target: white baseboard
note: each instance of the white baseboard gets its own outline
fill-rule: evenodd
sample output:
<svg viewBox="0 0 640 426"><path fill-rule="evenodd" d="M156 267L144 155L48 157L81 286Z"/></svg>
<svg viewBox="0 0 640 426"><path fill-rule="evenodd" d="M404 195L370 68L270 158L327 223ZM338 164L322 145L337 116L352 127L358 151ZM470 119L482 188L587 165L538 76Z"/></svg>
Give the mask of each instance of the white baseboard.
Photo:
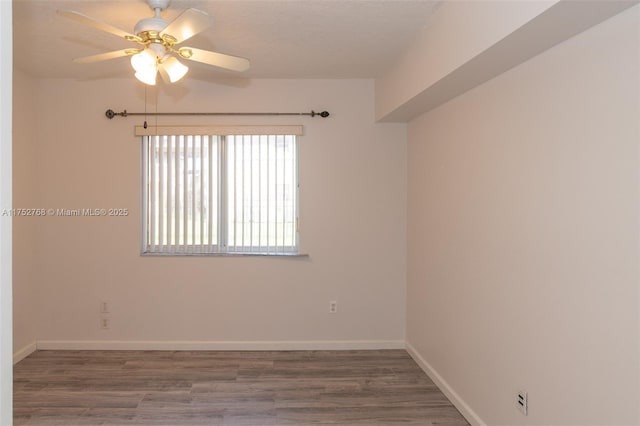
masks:
<svg viewBox="0 0 640 426"><path fill-rule="evenodd" d="M37 350L37 342L33 342L25 346L13 354L13 365L17 364L19 362Z"/></svg>
<svg viewBox="0 0 640 426"><path fill-rule="evenodd" d="M37 350L165 350L178 351L183 350L187 351L210 350L222 351L227 350L265 351L280 350L364 350L387 349L406 349L404 341L319 341L74 341L62 341L51 340L47 341L37 341Z"/></svg>
<svg viewBox="0 0 640 426"><path fill-rule="evenodd" d="M471 425L476 426L486 426L486 424L478 415L457 393L448 383L417 351L409 342L406 342L406 349L409 354L439 388L462 414Z"/></svg>

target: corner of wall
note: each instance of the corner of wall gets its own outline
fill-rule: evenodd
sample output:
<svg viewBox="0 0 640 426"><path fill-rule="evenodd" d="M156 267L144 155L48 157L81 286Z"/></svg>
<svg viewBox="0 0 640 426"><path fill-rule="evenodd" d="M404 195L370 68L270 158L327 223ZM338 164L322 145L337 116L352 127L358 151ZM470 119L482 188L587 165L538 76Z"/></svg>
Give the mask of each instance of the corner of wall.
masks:
<svg viewBox="0 0 640 426"><path fill-rule="evenodd" d="M13 365L15 365L33 353L37 350L37 343L38 342L34 341L23 347L17 351L16 350L13 354Z"/></svg>
<svg viewBox="0 0 640 426"><path fill-rule="evenodd" d="M476 426L488 426L471 407L431 365L426 359L425 360L408 340L406 343L406 349L409 354L420 367L447 397L454 405L471 425Z"/></svg>

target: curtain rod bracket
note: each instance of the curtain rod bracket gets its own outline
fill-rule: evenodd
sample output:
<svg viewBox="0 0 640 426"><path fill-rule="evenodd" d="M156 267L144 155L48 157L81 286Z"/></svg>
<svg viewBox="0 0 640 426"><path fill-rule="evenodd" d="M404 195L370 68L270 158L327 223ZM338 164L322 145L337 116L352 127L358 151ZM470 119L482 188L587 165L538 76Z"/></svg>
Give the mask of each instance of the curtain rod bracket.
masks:
<svg viewBox="0 0 640 426"><path fill-rule="evenodd" d="M126 117L131 115L160 116L176 116L180 115L184 116L188 115L211 116L308 116L312 117L319 116L323 118L329 117L330 115L329 111L316 112L313 110L307 113L252 113L226 112L213 112L209 113L205 112L192 113L186 112L180 112L172 113L168 112L158 113L128 113L126 109L118 113L113 111L112 109L108 109L105 113L106 118L112 119L116 116Z"/></svg>
<svg viewBox="0 0 640 426"><path fill-rule="evenodd" d="M315 115L319 115L324 118L328 117L330 115L328 111L324 111L317 113L316 112L312 110L310 114L311 117L314 117Z"/></svg>

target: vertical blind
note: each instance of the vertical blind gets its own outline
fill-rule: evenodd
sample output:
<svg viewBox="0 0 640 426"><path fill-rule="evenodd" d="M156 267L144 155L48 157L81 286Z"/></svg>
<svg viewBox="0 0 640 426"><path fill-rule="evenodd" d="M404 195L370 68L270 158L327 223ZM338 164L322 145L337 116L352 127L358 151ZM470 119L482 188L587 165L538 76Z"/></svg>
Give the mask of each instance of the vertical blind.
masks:
<svg viewBox="0 0 640 426"><path fill-rule="evenodd" d="M182 128L180 132L151 128L138 131L143 134L142 155L142 252L150 254L195 254L228 253L253 254L296 254L298 250L298 136L302 130L300 126L259 126L247 128ZM154 131L168 134L148 135ZM235 134L228 134L233 129Z"/></svg>

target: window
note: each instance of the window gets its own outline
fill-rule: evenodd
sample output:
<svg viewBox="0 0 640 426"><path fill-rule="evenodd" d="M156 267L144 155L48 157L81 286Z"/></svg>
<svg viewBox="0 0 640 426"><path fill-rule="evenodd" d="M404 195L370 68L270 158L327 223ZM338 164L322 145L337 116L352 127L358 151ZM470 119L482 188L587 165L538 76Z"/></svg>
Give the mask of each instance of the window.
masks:
<svg viewBox="0 0 640 426"><path fill-rule="evenodd" d="M143 134L142 153L142 252L146 254L257 254L290 255L298 253L298 136L301 132L301 126L256 126L230 127L218 126L211 128L157 128L159 135ZM138 133L156 133L155 128L137 129Z"/></svg>

